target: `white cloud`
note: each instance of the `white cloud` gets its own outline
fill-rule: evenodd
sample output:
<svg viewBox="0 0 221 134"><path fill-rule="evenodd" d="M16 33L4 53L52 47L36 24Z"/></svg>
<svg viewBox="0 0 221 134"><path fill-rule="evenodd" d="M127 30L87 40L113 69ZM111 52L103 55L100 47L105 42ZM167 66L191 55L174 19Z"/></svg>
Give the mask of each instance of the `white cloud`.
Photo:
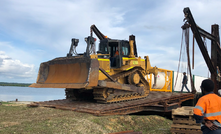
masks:
<svg viewBox="0 0 221 134"><path fill-rule="evenodd" d="M91 1L85 0L77 1L65 0L59 1L49 0L45 1L41 0L37 1L21 0L9 0L7 1L0 1L0 50L6 52L5 56L12 59L7 62L8 65L19 65L25 68L24 70L31 67L34 63L34 72L37 73L37 68L41 62L49 60L56 57L65 56L69 50L71 42L70 43L71 38L76 38L80 39L79 45L76 50L80 53L85 51L86 45L84 38L90 34L90 27L93 23L100 29L102 33L113 39L128 39L129 34L134 34L136 37L138 53L141 56L148 55L152 66L158 66L158 67L176 71L178 63L181 38L181 25L183 25L183 20L184 16L183 11L183 7L190 7L191 10L197 24L209 32L212 24L216 23L221 25L221 20L218 16L221 11L220 7L221 1L217 0L175 0L143 1L119 1L115 0L111 1L105 1L99 0ZM199 57L195 59L196 68L195 72L199 75L203 75L207 67L201 65L205 63L200 52L197 50L195 55ZM0 62L3 63L2 58Z"/></svg>
<svg viewBox="0 0 221 134"><path fill-rule="evenodd" d="M5 52L1 51L0 52L0 72L1 76L0 79L1 81L5 81L7 79L33 79L33 75L35 75L34 65L27 64L21 63L21 61L15 59L15 60L6 55Z"/></svg>
<svg viewBox="0 0 221 134"><path fill-rule="evenodd" d="M22 38L25 42L34 43L37 45L40 45L45 48L50 48L60 50L61 46L66 46L68 49L70 38L74 36L78 38L85 44L82 40L85 37L89 35L90 29L90 25L95 24L99 26L104 32L111 36L116 34L120 34L125 31L121 28L115 27L113 26L122 22L124 13L117 8L112 7L108 6L104 7L100 6L107 3L100 1L73 1L75 2L67 1L52 1L50 0L46 2L44 1L33 2L29 1L11 1L3 3L6 6L1 10L8 10L7 15L3 14L0 14L1 18L0 23L11 34L17 38Z"/></svg>

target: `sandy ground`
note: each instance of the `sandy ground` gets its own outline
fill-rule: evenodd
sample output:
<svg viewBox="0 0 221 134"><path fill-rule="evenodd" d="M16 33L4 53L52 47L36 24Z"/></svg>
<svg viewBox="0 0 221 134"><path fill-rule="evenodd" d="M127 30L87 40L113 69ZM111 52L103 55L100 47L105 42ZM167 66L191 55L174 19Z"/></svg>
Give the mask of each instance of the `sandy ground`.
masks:
<svg viewBox="0 0 221 134"><path fill-rule="evenodd" d="M2 102L7 102L15 104L30 104L34 102L32 101L4 101Z"/></svg>
<svg viewBox="0 0 221 134"><path fill-rule="evenodd" d="M19 104L29 104L34 102L31 101L18 101L16 102L16 101L12 103Z"/></svg>

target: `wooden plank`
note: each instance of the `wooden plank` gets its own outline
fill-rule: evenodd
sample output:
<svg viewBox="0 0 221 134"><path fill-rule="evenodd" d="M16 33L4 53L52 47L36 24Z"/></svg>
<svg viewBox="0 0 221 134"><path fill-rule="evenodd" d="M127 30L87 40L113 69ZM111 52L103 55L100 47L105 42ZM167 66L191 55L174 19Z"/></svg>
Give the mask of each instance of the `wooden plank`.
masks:
<svg viewBox="0 0 221 134"><path fill-rule="evenodd" d="M202 131L198 129L197 130L195 129L183 129L171 128L171 133L174 134L202 134Z"/></svg>
<svg viewBox="0 0 221 134"><path fill-rule="evenodd" d="M190 120L194 119L193 115L172 115L172 118L185 118Z"/></svg>
<svg viewBox="0 0 221 134"><path fill-rule="evenodd" d="M173 117L173 123L176 124L187 124L191 125L192 124L199 125L201 124L196 124L196 120L192 118L193 119L185 118L179 118L175 117L174 119Z"/></svg>
<svg viewBox="0 0 221 134"><path fill-rule="evenodd" d="M174 134L203 134L202 131L194 131L182 130L183 131L179 130L176 130L172 131L171 129L171 133Z"/></svg>
<svg viewBox="0 0 221 134"><path fill-rule="evenodd" d="M197 129L201 130L201 126L197 125L189 125L177 124L173 124L172 123L171 128L175 128L186 129Z"/></svg>

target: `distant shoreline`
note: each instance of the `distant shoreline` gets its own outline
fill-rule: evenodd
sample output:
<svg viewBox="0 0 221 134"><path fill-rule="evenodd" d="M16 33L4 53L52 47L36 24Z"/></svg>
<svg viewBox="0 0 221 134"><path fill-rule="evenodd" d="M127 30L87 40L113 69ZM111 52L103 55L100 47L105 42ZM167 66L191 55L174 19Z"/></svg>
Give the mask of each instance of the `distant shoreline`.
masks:
<svg viewBox="0 0 221 134"><path fill-rule="evenodd" d="M4 82L0 82L0 86L12 86L23 87L27 87L31 85L32 84L26 83L12 83Z"/></svg>

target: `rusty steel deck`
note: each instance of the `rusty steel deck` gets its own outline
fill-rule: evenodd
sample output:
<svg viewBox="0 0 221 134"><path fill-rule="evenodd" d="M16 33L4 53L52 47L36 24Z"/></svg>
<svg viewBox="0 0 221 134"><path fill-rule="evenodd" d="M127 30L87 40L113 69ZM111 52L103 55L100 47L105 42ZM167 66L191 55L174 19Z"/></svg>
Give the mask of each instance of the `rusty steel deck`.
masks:
<svg viewBox="0 0 221 134"><path fill-rule="evenodd" d="M178 93L160 92L152 91L146 98L142 99L116 103L110 104L102 104L94 102L86 101L71 101L67 99L39 102L35 102L31 104L27 105L30 107L46 107L59 109L75 111L80 112L89 113L97 116L112 115L122 115L134 113L144 111L155 111L168 112L175 108L180 107L182 102L187 100L194 99L194 94L188 93Z"/></svg>

